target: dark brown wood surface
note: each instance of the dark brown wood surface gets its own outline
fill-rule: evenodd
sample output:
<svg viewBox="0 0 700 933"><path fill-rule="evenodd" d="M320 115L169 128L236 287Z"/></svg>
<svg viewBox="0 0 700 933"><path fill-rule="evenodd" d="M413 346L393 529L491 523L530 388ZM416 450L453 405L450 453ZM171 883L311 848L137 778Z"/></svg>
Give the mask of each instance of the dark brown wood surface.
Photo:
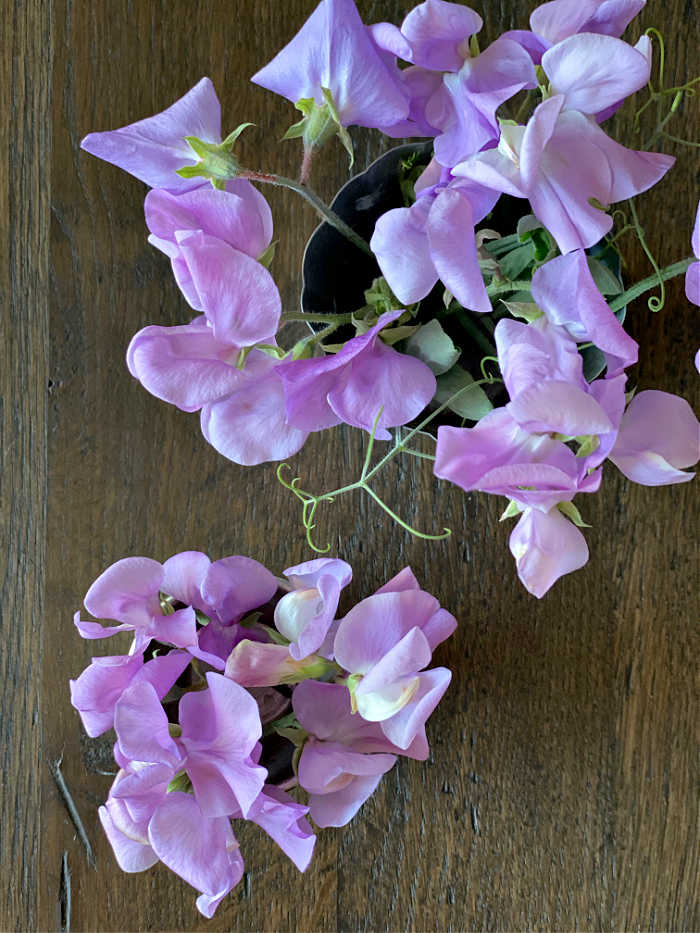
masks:
<svg viewBox="0 0 700 933"><path fill-rule="evenodd" d="M111 645L82 642L71 621L88 586L107 565L126 555L142 554L162 559L187 548L252 555L276 571L312 556L302 539L297 503L276 481L273 466L239 469L204 443L196 419L152 399L126 372L123 355L131 335L144 324L186 321L186 311L164 257L146 244L141 183L79 151L79 140L91 130L113 128L159 111L207 73L220 93L226 130L245 120L258 124L242 138L247 163L293 175L297 167L297 144L276 142L294 118L292 107L247 81L302 24L315 0L81 0L8 0L2 17L5 154L0 161L3 201L2 328L2 618L0 765L2 772L0 929L59 929L61 860L65 851L72 875L72 930L700 930L698 763L698 483L657 489L638 488L607 467L603 492L580 503L589 522L590 563L537 602L517 583L498 502L432 482L429 469L411 463L390 466L376 486L390 504L423 529L451 526L455 536L439 545L412 540L360 494L324 511L317 533L356 568L349 598L364 597L407 563L461 622L457 634L437 657L454 671L452 687L428 727L433 752L427 764L401 761L348 828L321 831L312 867L302 876L260 831L244 826L238 834L249 874L208 923L196 913L194 891L162 867L132 877L119 871L96 817L110 783L109 745L87 741L69 701L68 679ZM633 382L681 393L698 408L700 379L691 364L699 339L698 316L675 281L659 316L638 300L630 317L643 351ZM681 162L641 204L652 249L663 263L686 254L699 188L697 150L667 145ZM365 442L361 433L346 429L314 436L292 463L315 490L357 477ZM274 270L287 308L297 307L300 255L316 217L290 193L270 193L279 244ZM691 1L650 2L640 21L663 29L674 84L698 71L698 23ZM97 854L97 872L90 868L47 766L62 754L64 772ZM532 5L521 0L482 3L486 36L525 23ZM343 149L331 144L314 172L315 187L329 198L347 174ZM411 0L359 0L364 20L400 20ZM700 105L687 101L671 132L697 136ZM360 167L381 151L384 142L362 131L355 134ZM629 280L648 274L644 257L629 239ZM619 137L634 145L631 127L632 105L616 118Z"/></svg>

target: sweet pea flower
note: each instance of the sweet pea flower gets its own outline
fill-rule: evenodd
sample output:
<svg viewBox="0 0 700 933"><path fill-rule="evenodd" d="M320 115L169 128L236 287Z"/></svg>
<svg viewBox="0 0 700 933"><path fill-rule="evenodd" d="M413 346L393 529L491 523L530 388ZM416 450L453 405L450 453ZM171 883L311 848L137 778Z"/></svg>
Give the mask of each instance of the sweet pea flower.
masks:
<svg viewBox="0 0 700 933"><path fill-rule="evenodd" d="M644 35L634 47L612 36L585 33L572 36L558 43L543 54L540 64L550 83L550 96L559 95L564 96L563 111L574 110L596 116L599 123L613 114L625 99L646 85L650 77L652 59L651 40Z"/></svg>
<svg viewBox="0 0 700 933"><path fill-rule="evenodd" d="M528 324L508 319L501 320L495 328L495 337L499 363L511 401L506 407L507 411L524 430L537 434L558 433L571 436L608 434L614 427L607 413L583 377L582 361L576 343L562 327L550 324L544 316Z"/></svg>
<svg viewBox="0 0 700 933"><path fill-rule="evenodd" d="M700 456L700 424L687 401L677 396L657 390L646 390L634 396L622 418L616 441L609 458L627 478L643 485L654 486L690 481L695 474L684 470L696 464Z"/></svg>
<svg viewBox="0 0 700 933"><path fill-rule="evenodd" d="M433 95L427 105L426 114L429 121L443 131L436 137L434 150L437 161L447 167L452 167L499 138L499 127L496 112L500 106L520 91L537 87L537 79L532 59L522 46L511 39L500 37L476 57L467 57L457 74L445 74L443 81L446 94L439 96Z"/></svg>
<svg viewBox="0 0 700 933"><path fill-rule="evenodd" d="M175 174L182 166L197 164L198 158L185 140L186 137L196 137L206 142L221 143L221 114L219 101L210 79L205 77L186 94L163 112L116 130L89 134L81 141L81 148L94 155L123 169L153 188L162 188L175 193L182 193L209 183L200 179L185 179Z"/></svg>
<svg viewBox="0 0 700 933"><path fill-rule="evenodd" d="M406 305L424 298L440 279L464 307L481 312L491 312L491 304L486 291L479 265L474 228L492 209L500 195L487 187L454 178L434 160L427 168L416 184L417 201L409 208L395 208L382 215L377 221L370 244L383 274L394 293Z"/></svg>
<svg viewBox="0 0 700 933"><path fill-rule="evenodd" d="M404 60L429 70L454 72L459 70L469 55L469 39L480 31L484 22L476 12L467 6L442 0L426 0L408 13L399 28L389 23L380 23L370 27L373 39L383 49Z"/></svg>
<svg viewBox="0 0 700 933"><path fill-rule="evenodd" d="M284 362L275 368L284 386L288 426L302 432L318 431L344 422L371 432L376 420L376 438L384 441L391 438L386 428L407 423L424 409L435 393L436 383L432 371L419 359L398 352L382 343L379 337L381 331L404 312L397 310L382 314L374 327L362 335L348 340L338 353L326 357Z"/></svg>
<svg viewBox="0 0 700 933"><path fill-rule="evenodd" d="M110 636L122 631L135 632L134 654L142 654L151 638L179 647L221 669L240 634L237 622L249 612L270 600L278 588L276 578L258 562L242 556L231 556L212 563L207 556L199 552L183 552L172 557L163 564L141 557L122 559L103 572L91 586L85 598L85 607L95 617L117 620L120 625L105 628L97 622L82 621L76 612L75 623L83 638L96 639ZM148 662L140 674L140 666L113 659L114 664L101 661L81 686L79 697L84 698L93 694L91 685L125 683L121 678L147 680L157 686L152 675L176 662L174 653L171 661ZM198 634L195 610L207 616L209 622ZM183 608L172 611L173 603L182 604ZM103 666L114 669L109 671L98 670Z"/></svg>
<svg viewBox="0 0 700 933"><path fill-rule="evenodd" d="M608 376L615 376L638 360L638 345L625 331L595 284L589 268L585 252L581 250L575 250L566 255L556 257L539 267L533 275L531 293L538 307L542 309L551 323L562 326L576 341L590 341L603 351L606 357Z"/></svg>
<svg viewBox="0 0 700 933"><path fill-rule="evenodd" d="M123 656L106 656L93 658L91 663L76 680L70 680L71 704L79 713L86 732L90 737L96 737L113 728L116 704L126 689L135 683L148 682L153 686L159 699L163 698L193 659L186 651L172 651L145 662L142 653Z"/></svg>
<svg viewBox="0 0 700 933"><path fill-rule="evenodd" d="M508 497L525 508L531 507L547 513L562 501L571 501L578 492L596 492L600 485L601 475L599 470L586 476L582 463L564 443L545 434L534 434L522 428L505 407L489 413L472 428L439 427L438 432L434 473L439 479L447 479L466 491L476 490Z"/></svg>
<svg viewBox="0 0 700 933"><path fill-rule="evenodd" d="M201 410L201 429L206 440L221 454L234 462L245 465L283 459L298 452L309 433L287 423L283 385L278 376L278 361L258 350L248 353L242 370L237 367L241 346L226 339L218 339L206 315L201 315L188 324L168 327L152 325L141 330L133 338L127 351L127 363L129 370L151 394L187 412ZM255 304L251 300L249 321L254 322Z"/></svg>
<svg viewBox="0 0 700 933"><path fill-rule="evenodd" d="M269 63L252 77L253 82L296 103L301 100L313 99L319 107L325 105L324 90L330 92L340 126L358 125L376 128L397 123L408 115L408 102L400 83L383 61L374 45L367 29L361 20L353 0L322 0L298 33Z"/></svg>
<svg viewBox="0 0 700 933"><path fill-rule="evenodd" d="M418 737L423 738L425 722L443 695L451 679L451 672L444 668L423 670L430 662L434 648L454 631L456 624L455 618L440 608L436 599L424 591L409 589L399 592L385 592L371 596L357 604L340 622L334 641L335 661L348 672L353 707L365 721L379 722L384 735L399 748L407 750Z"/></svg>
<svg viewBox="0 0 700 933"><path fill-rule="evenodd" d="M541 102L525 127L502 124L498 147L478 153L455 167L453 173L495 190L528 199L534 213L554 237L562 253L592 246L612 228L612 217L588 203L592 197L605 206L630 198L654 185L668 170L675 160L662 154L629 150L615 142L584 114L576 110L564 110L565 95L559 94Z"/></svg>
<svg viewBox="0 0 700 933"><path fill-rule="evenodd" d="M340 591L352 580L352 569L345 561L321 558L286 569L284 573L292 587L291 591L283 596L275 608L274 620L277 631L290 640L289 651L293 659L300 660L321 649L332 625L338 605Z"/></svg>
<svg viewBox="0 0 700 933"><path fill-rule="evenodd" d="M538 598L542 597L560 577L583 567L588 561L589 553L585 538L578 528L555 507L546 512L535 508L525 508L509 539L509 548L516 561L518 576L527 590Z"/></svg>
<svg viewBox="0 0 700 933"><path fill-rule="evenodd" d="M177 195L160 189L150 191L146 197L144 207L147 225L150 231L149 242L164 253L171 259L174 276L189 304L196 310L207 311L202 305L200 294L188 265L188 253L181 248L180 241L184 238L192 250L192 240L185 234L200 231L208 237L213 237L254 260L260 257L271 243L273 229L271 211L263 195L245 179L235 179L228 183L227 190L216 190L208 186ZM270 290L268 278L245 260L242 265L250 275L257 273L257 291L263 301ZM207 271L218 278L220 274L212 261L212 268ZM230 251L224 249L220 260L225 264Z"/></svg>
<svg viewBox="0 0 700 933"><path fill-rule="evenodd" d="M294 690L292 701L295 713L301 726L308 734L299 760L298 777L300 785L309 793L310 816L321 827L346 825L376 788L383 775L393 767L398 753L423 760L427 757L428 747L420 735L407 750L398 749L387 739L378 724L367 722L351 711L349 692L343 685L308 680L298 685Z"/></svg>
<svg viewBox="0 0 700 933"><path fill-rule="evenodd" d="M686 271L685 280L685 293L689 301L700 306L700 261L690 264ZM700 203L699 201L695 221L691 239L691 244L693 253L698 260L700 260Z"/></svg>
<svg viewBox="0 0 700 933"><path fill-rule="evenodd" d="M530 17L530 26L533 32L552 46L577 33L591 33L617 37L621 36L627 26L646 4L646 0L552 0L535 8Z"/></svg>

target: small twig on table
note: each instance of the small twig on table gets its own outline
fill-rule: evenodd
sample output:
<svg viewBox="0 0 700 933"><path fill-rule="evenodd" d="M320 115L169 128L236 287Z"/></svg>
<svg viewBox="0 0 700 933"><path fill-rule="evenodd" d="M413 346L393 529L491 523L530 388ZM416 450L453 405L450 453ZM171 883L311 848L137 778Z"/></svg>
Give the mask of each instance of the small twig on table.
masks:
<svg viewBox="0 0 700 933"><path fill-rule="evenodd" d="M68 862L68 854L65 850L62 857L59 898L60 918L60 927L61 933L70 933L71 925L71 877Z"/></svg>
<svg viewBox="0 0 700 933"><path fill-rule="evenodd" d="M96 858L82 821L67 785L61 771L62 755L54 761L49 761L49 768L76 830L78 836L85 848L88 862L97 871L97 863Z"/></svg>

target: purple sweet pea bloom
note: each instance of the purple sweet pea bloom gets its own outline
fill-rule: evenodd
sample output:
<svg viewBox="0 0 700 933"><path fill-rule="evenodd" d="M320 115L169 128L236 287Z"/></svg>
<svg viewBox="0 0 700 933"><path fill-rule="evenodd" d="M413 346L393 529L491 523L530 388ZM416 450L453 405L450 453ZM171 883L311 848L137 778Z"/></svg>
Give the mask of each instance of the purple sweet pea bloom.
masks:
<svg viewBox="0 0 700 933"><path fill-rule="evenodd" d="M380 127L381 132L392 138L425 137L434 137L441 131L438 127L432 125L427 115L428 108L434 113L438 106L431 103L434 97L443 97L445 92L442 73L433 71L417 66L411 66L402 70L396 69L397 79L401 84L409 103L409 111L406 118L390 125Z"/></svg>
<svg viewBox="0 0 700 933"><path fill-rule="evenodd" d="M250 757L262 733L257 703L249 693L233 681L219 674L211 672L206 675L208 690L188 693L180 700L179 717L182 733L179 741L187 757L184 766L193 785L196 798L203 812L208 817L227 816L238 809L245 818L261 791L267 775L266 770L250 761Z"/></svg>
<svg viewBox="0 0 700 933"><path fill-rule="evenodd" d="M622 418L616 441L609 458L627 478L643 485L655 486L690 481L695 474L683 470L696 464L700 456L700 424L687 401L677 396L657 390L648 390L640 393L633 398Z"/></svg>
<svg viewBox="0 0 700 933"><path fill-rule="evenodd" d="M187 193L177 195L158 189L150 191L146 197L144 207L147 225L150 231L149 242L170 257L177 283L191 306L196 310L203 310L199 293L193 281L186 257L180 247L180 240L185 233L198 231L220 240L256 260L270 244L273 232L271 211L263 195L245 179L236 179L228 183L226 192L203 186Z"/></svg>
<svg viewBox="0 0 700 933"><path fill-rule="evenodd" d="M533 211L554 237L562 253L594 245L612 227L612 217L588 203L594 197L600 204L608 205L630 198L655 184L676 160L663 154L629 150L614 142L589 117L575 110L563 110L565 99L562 94L542 101L525 127L502 124L498 148L478 153L454 168L453 173L500 192L529 199Z"/></svg>
<svg viewBox="0 0 700 933"><path fill-rule="evenodd" d="M284 458L298 452L309 433L287 423L283 387L277 372L277 361L255 349L247 357L242 371L236 365L241 348L228 340L217 339L206 317L202 314L187 325L167 327L152 325L141 330L132 339L127 352L128 369L151 394L186 411L201 410L201 426L203 435L221 454L239 464L248 465ZM254 313L254 301L249 306Z"/></svg>
<svg viewBox="0 0 700 933"><path fill-rule="evenodd" d="M104 571L90 587L84 601L86 609L97 618L112 619L122 624L104 628L99 622L81 621L78 612L75 617L75 623L82 637L90 639L109 637L121 631L134 631L135 651L142 652L152 638L179 647L191 649L197 646L196 620L193 608L187 607L166 615L161 609L159 596L163 579L163 566L156 561L141 557L121 559Z"/></svg>
<svg viewBox="0 0 700 933"><path fill-rule="evenodd" d="M423 737L425 722L443 695L451 679L451 672L444 668L423 670L430 662L434 648L454 631L457 621L441 609L436 599L424 591L409 589L403 591L375 594L358 603L340 622L334 643L334 654L337 663L351 674L356 683L352 687L353 706L365 720L380 723L382 731L391 742L401 749L407 749L418 736Z"/></svg>
<svg viewBox="0 0 700 933"><path fill-rule="evenodd" d="M563 326L575 340L592 342L606 354L608 376L615 376L638 360L638 344L625 331L596 286L588 266L586 255L583 250L575 250L566 255L557 257L540 266L533 276L531 290L533 298L552 324Z"/></svg>
<svg viewBox="0 0 700 933"><path fill-rule="evenodd" d="M444 80L447 95L431 98L425 113L430 123L441 128L442 132L435 140L435 157L443 166L452 167L499 138L499 130L496 112L502 104L524 88L532 89L538 87L533 63L529 54L518 44L511 39L499 38L476 57L466 59L458 73L445 75ZM443 113L436 112L439 107Z"/></svg>
<svg viewBox="0 0 700 933"><path fill-rule="evenodd" d="M252 77L252 81L294 102L304 99L314 99L319 106L324 106L323 89L330 91L341 126L358 125L377 128L397 123L408 115L408 102L400 83L384 62L374 45L369 32L361 20L353 0L322 0L298 33L267 65Z"/></svg>
<svg viewBox="0 0 700 933"><path fill-rule="evenodd" d="M76 680L70 680L71 704L80 714L86 733L91 737L97 737L113 727L115 706L124 691L135 683L148 682L153 686L159 699L164 697L191 661L191 655L184 651L172 651L167 654L156 657L145 663L141 653L123 656L110 656L93 658L91 663Z"/></svg>
<svg viewBox="0 0 700 933"><path fill-rule="evenodd" d="M490 312L491 308L479 266L474 230L474 226L489 213L498 199L498 193L486 187L451 178L450 173L443 169L433 181L440 168L434 161L423 174L433 183L422 186L416 183L417 201L409 208L398 208L388 211L378 219L370 243L384 276L395 294L406 305L424 298L440 279L463 306L479 312Z"/></svg>
<svg viewBox="0 0 700 933"><path fill-rule="evenodd" d="M248 819L261 827L280 847L300 871L304 872L310 863L316 840L314 832L305 816L309 811L309 807L298 804L287 793L272 785L265 785L248 812Z"/></svg>
<svg viewBox="0 0 700 933"><path fill-rule="evenodd" d="M213 563L201 552L183 552L172 557L163 564L146 558L126 558L109 567L91 586L85 598L85 606L94 617L116 619L121 625L106 628L96 622L82 621L76 612L75 623L83 637L92 639L108 637L120 631L133 631L135 635L134 653L141 655L151 638L186 649L190 654L222 669L226 658L240 637L240 629L236 624L245 614L269 601L277 590L276 578L257 561L241 556L227 557ZM103 665L114 670L95 670L80 688L81 708L91 701L93 679L105 677L115 687L124 678L135 676L135 682L150 681L158 690L161 676L165 676L178 655L172 653L163 658L147 663L141 673L129 663L106 665L104 661L97 661L98 669ZM160 602L161 594L185 606L174 612L164 612ZM210 623L197 633L195 609L210 618ZM93 708L106 713L106 705ZM153 676L158 671L158 682Z"/></svg>
<svg viewBox="0 0 700 933"><path fill-rule="evenodd" d="M691 264L686 271L685 282L685 293L689 301L700 306L700 261ZM699 201L695 221L691 239L691 244L693 253L698 260L700 260L700 203Z"/></svg>
<svg viewBox="0 0 700 933"><path fill-rule="evenodd" d="M292 699L293 707L300 724L310 735L303 747L298 768L299 783L308 792L311 818L321 827L345 825L375 790L381 778L396 762L396 752L424 760L428 753L427 743L421 744L420 736L405 752L393 746L376 723L370 723L351 713L349 691L342 685L308 680L296 686Z"/></svg>
<svg viewBox="0 0 700 933"><path fill-rule="evenodd" d="M629 23L645 5L646 0L552 0L537 7L530 16L530 25L533 32L553 45L577 33L593 33L616 37L621 36Z"/></svg>
<svg viewBox="0 0 700 933"><path fill-rule="evenodd" d="M562 95L564 99L562 110L574 110L593 115L615 108L626 98L646 85L650 78L651 58L641 50L649 51L649 39L645 40L639 50L612 36L585 33L572 36L556 44L542 56L541 65L550 82L551 95Z"/></svg>
<svg viewBox="0 0 700 933"><path fill-rule="evenodd" d="M371 27L374 40L380 47L404 60L433 71L459 71L469 54L469 39L483 28L483 19L468 6L443 0L425 0L406 15L400 28L388 23L381 23Z"/></svg>
<svg viewBox="0 0 700 933"><path fill-rule="evenodd" d="M274 617L276 629L290 641L289 651L294 660L300 660L321 649L335 616L341 591L352 579L352 569L345 561L321 558L285 570L284 574L290 581L293 589L276 604Z"/></svg>
<svg viewBox="0 0 700 933"><path fill-rule="evenodd" d="M209 183L200 178L186 179L175 174L180 167L197 164L198 158L185 140L189 135L211 143L221 143L221 115L219 102L210 79L205 77L186 94L163 112L117 130L90 134L82 140L81 147L88 152L127 171L153 188L162 188L179 194Z"/></svg>
<svg viewBox="0 0 700 933"><path fill-rule="evenodd" d="M154 852L163 863L201 893L196 902L197 909L206 917L211 918L221 901L242 878L244 866L237 843L227 817L206 818L192 795L180 792L171 792L154 812L148 824L149 841Z"/></svg>
<svg viewBox="0 0 700 933"><path fill-rule="evenodd" d="M532 434L521 427L505 407L488 413L473 429L439 426L434 471L437 477L451 481L466 491L478 490L508 497L524 507L532 507L546 513L562 501L571 501L578 492L596 492L602 479L600 469L586 476L584 465L564 443L545 434Z"/></svg>
<svg viewBox="0 0 700 933"><path fill-rule="evenodd" d="M588 548L584 537L578 528L567 519L556 507L546 512L533 508L526 508L510 536L509 547L516 561L518 576L527 590L538 598L542 597L559 578L584 566L589 558Z"/></svg>
<svg viewBox="0 0 700 933"><path fill-rule="evenodd" d="M420 360L398 352L382 343L379 337L380 331L403 313L399 310L382 314L376 325L364 334L347 341L342 350L335 355L283 363L274 370L281 377L284 387L288 425L302 432L316 431L331 427L342 422L371 431L381 409L375 436L383 441L391 438L386 428L407 423L424 409L435 393L436 383L432 371Z"/></svg>
<svg viewBox="0 0 700 933"><path fill-rule="evenodd" d="M605 434L613 430L613 425L583 377L582 362L576 343L562 327L550 324L544 316L529 324L507 319L499 321L495 333L499 364L511 401L505 408L524 430L537 434L558 433L572 436Z"/></svg>
<svg viewBox="0 0 700 933"><path fill-rule="evenodd" d="M178 251L178 269L183 271L177 280L194 310L203 311L212 328L215 339L236 347L247 347L259 342L272 342L277 331L281 310L280 295L272 277L265 267L243 252L231 246L223 240L198 230L175 231L175 235Z"/></svg>

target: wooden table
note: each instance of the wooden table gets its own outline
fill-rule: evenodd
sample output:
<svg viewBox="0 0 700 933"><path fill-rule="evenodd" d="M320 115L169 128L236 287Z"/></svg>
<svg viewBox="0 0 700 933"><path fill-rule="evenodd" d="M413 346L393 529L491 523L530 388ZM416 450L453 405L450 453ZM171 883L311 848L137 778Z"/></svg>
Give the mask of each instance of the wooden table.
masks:
<svg viewBox="0 0 700 933"><path fill-rule="evenodd" d="M185 322L185 309L165 258L146 243L141 183L79 151L79 140L89 131L116 127L161 110L207 73L223 101L225 130L247 119L258 125L242 138L246 161L294 175L297 144L276 142L295 117L291 106L247 81L300 26L315 0L102 0L26 0L6 5L3 128L14 122L2 162L4 200L2 295L13 316L3 315L3 633L0 744L3 790L0 836L3 876L0 927L10 930L58 929L60 869L65 850L72 877L73 930L473 930L698 930L698 484L651 489L634 486L608 466L602 494L585 499L591 562L537 602L516 581L500 502L435 483L412 462L387 469L376 488L389 502L422 529L450 525L456 534L438 545L413 540L361 495L323 513L317 534L356 568L350 597L364 597L406 563L461 621L457 634L437 657L454 671L453 685L428 727L433 753L426 764L402 760L348 828L321 832L312 866L303 877L255 826L238 832L249 876L208 924L195 912L193 890L160 866L135 877L120 872L98 824L97 808L110 786L109 744L87 741L69 701L68 682L96 654L121 650L80 640L71 621L88 586L105 567L123 556L141 554L161 559L188 548L252 555L277 571L311 556L302 538L297 503L276 481L273 466L242 469L222 459L200 436L196 415L185 415L151 397L126 373L123 353L132 334L144 324ZM699 378L693 367L699 316L674 281L663 312L655 316L638 300L629 318L643 351L632 381L682 394L697 406ZM666 144L682 161L641 205L651 247L662 263L686 254L698 193L698 150ZM280 243L274 269L287 309L297 307L301 250L316 221L309 207L288 193L269 192ZM357 475L365 442L360 432L347 429L314 436L294 461L295 471L319 489ZM673 84L698 72L698 20L686 0L650 3L640 22L663 29ZM58 756L98 856L98 872L89 867L47 766ZM481 4L487 36L526 23L529 2L504 0ZM347 175L346 155L333 143L315 169L314 184L328 198ZM363 19L400 21L411 0L359 0ZM697 139L698 104L689 99L670 131ZM354 132L360 167L382 150L381 140ZM629 238L629 280L648 274L647 262ZM617 118L618 136L631 142L649 135L633 136L631 104Z"/></svg>

